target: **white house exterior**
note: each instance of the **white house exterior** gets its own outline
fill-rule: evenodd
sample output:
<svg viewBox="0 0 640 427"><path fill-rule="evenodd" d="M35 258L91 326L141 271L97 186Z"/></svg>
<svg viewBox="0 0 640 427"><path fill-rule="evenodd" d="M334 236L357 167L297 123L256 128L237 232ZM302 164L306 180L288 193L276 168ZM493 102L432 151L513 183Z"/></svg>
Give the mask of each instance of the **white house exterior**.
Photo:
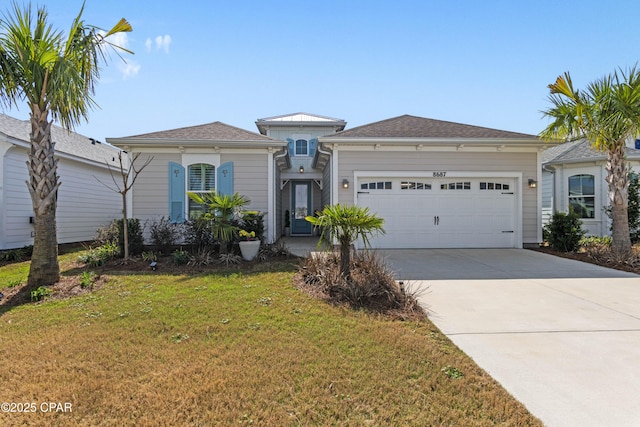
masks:
<svg viewBox="0 0 640 427"><path fill-rule="evenodd" d="M543 224L547 224L554 211L568 212L570 204L579 216L588 235L597 236L611 236L611 221L604 210L610 205L606 180L606 153L592 149L589 142L585 140L580 140L557 145L544 151L542 155L542 210ZM634 148L631 141L626 148L627 159L630 169L636 173L640 172L640 150Z"/></svg>
<svg viewBox="0 0 640 427"><path fill-rule="evenodd" d="M75 133L70 133L60 127L52 126L52 135L58 160L58 174L61 184L59 191L56 216L58 242L65 243L88 241L95 237L97 228L110 223L113 219L122 217L121 196L108 188L103 184L111 185L112 181L106 163L118 168L118 149ZM26 164L30 138L30 123L0 114L0 250L17 248L33 244L33 208L26 183L29 178Z"/></svg>
<svg viewBox="0 0 640 427"><path fill-rule="evenodd" d="M545 145L536 136L405 115L346 130L345 120L305 113L295 113L256 120L257 134L218 122L203 125L120 138L107 138L109 142L125 150L153 155L154 160L137 182L132 195L132 216L144 220L170 216L175 221L184 221L196 207L190 206L185 192L195 189L240 193L252 200L249 207L266 213L266 238L271 243L283 234L288 221L292 237L310 235L313 231L304 217L334 203L363 205L384 218L387 233L372 240L375 248L433 248L496 247L519 248L542 241L541 188L532 184L541 181L540 156Z"/></svg>

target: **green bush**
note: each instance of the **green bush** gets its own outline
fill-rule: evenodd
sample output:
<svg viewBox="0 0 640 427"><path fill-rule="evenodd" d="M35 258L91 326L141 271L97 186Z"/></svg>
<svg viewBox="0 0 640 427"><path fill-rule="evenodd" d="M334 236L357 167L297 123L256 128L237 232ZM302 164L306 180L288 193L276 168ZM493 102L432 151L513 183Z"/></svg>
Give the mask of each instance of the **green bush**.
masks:
<svg viewBox="0 0 640 427"><path fill-rule="evenodd" d="M180 249L175 251L171 254L171 256L172 260L175 265L183 265L187 264L190 260L190 256L189 252L185 250Z"/></svg>
<svg viewBox="0 0 640 427"><path fill-rule="evenodd" d="M155 246L161 252L165 255L169 254L180 237L180 232L179 225L171 222L168 218L163 217L158 220L151 222L149 226L151 244Z"/></svg>
<svg viewBox="0 0 640 427"><path fill-rule="evenodd" d="M588 236L582 238L579 243L579 246L585 249L595 247L599 247L603 246L606 247L610 247L613 239L609 236Z"/></svg>
<svg viewBox="0 0 640 427"><path fill-rule="evenodd" d="M550 247L555 250L562 252L576 252L580 247L580 241L585 236L585 232L582 228L582 222L576 213L571 208L569 213L559 212L555 212L552 217L550 222L545 227L545 237Z"/></svg>
<svg viewBox="0 0 640 427"><path fill-rule="evenodd" d="M90 249L87 253L82 255L78 258L81 263L94 267L102 266L108 261L119 256L120 254L120 248L113 242L109 243L106 243L94 249Z"/></svg>
<svg viewBox="0 0 640 427"><path fill-rule="evenodd" d="M237 227L248 232L255 232L255 235L258 240L264 241L264 213L256 211L246 211L242 213L241 219L238 222Z"/></svg>
<svg viewBox="0 0 640 427"><path fill-rule="evenodd" d="M197 249L204 249L209 251L213 250L217 242L213 235L211 228L211 221L203 218L190 219L184 223L185 242L189 245Z"/></svg>
<svg viewBox="0 0 640 427"><path fill-rule="evenodd" d="M128 235L129 255L138 255L142 253L143 249L143 231L138 218L128 218L127 223L128 231ZM118 246L120 249L120 254L124 254L124 242L123 219L116 220L118 232Z"/></svg>

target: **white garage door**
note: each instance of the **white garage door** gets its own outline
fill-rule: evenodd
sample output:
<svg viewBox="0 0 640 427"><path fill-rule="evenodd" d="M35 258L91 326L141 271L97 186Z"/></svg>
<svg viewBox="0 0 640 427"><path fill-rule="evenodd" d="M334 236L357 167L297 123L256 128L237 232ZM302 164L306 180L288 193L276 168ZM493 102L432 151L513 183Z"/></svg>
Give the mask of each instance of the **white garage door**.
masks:
<svg viewBox="0 0 640 427"><path fill-rule="evenodd" d="M384 226L386 234L374 237L371 241L372 247L379 248L492 248L515 247L517 241L515 180L511 178L444 178L440 179L420 178L361 178L358 183L357 204L367 207L385 220Z"/></svg>

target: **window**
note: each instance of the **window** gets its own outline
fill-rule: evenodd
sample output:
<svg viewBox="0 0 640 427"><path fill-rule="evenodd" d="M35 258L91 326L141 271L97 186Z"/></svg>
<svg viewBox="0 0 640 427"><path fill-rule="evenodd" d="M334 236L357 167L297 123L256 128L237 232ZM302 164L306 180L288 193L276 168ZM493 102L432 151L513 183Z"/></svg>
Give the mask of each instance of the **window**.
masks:
<svg viewBox="0 0 640 427"><path fill-rule="evenodd" d="M432 184L423 182L407 181L402 181L401 184L401 190L431 190L431 185Z"/></svg>
<svg viewBox="0 0 640 427"><path fill-rule="evenodd" d="M441 184L441 187L440 185L441 190L470 190L471 188L471 183L469 182L451 182L453 183L449 183Z"/></svg>
<svg viewBox="0 0 640 427"><path fill-rule="evenodd" d="M295 141L295 156L308 156L309 152L308 141L303 139L299 139Z"/></svg>
<svg viewBox="0 0 640 427"><path fill-rule="evenodd" d="M383 182L376 182L362 183L361 185L361 189L364 190L391 190L392 186L391 181L385 181Z"/></svg>
<svg viewBox="0 0 640 427"><path fill-rule="evenodd" d="M509 190L510 188L509 184L505 184L492 182L480 182L480 190Z"/></svg>
<svg viewBox="0 0 640 427"><path fill-rule="evenodd" d="M581 174L579 175L574 175L569 177L568 185L569 187L569 205L580 218L595 218L595 199L594 176L586 174Z"/></svg>
<svg viewBox="0 0 640 427"><path fill-rule="evenodd" d="M201 163L188 166L188 176L187 191L200 194L202 195L211 191L215 191L215 166L208 164ZM188 218L196 218L201 216L204 212L203 206L189 199L188 202Z"/></svg>

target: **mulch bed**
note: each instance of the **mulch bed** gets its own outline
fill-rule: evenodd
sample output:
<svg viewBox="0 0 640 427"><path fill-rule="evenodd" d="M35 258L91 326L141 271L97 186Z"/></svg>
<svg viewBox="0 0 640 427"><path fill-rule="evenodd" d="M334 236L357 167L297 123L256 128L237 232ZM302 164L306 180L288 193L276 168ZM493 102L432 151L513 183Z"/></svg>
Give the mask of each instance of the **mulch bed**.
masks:
<svg viewBox="0 0 640 427"><path fill-rule="evenodd" d="M556 256L575 260L597 265L618 270L640 274L640 267L623 263L619 263L612 260L597 260L592 257L586 252L561 252L555 251L546 246L539 246L541 247L529 248L529 249L545 253Z"/></svg>

